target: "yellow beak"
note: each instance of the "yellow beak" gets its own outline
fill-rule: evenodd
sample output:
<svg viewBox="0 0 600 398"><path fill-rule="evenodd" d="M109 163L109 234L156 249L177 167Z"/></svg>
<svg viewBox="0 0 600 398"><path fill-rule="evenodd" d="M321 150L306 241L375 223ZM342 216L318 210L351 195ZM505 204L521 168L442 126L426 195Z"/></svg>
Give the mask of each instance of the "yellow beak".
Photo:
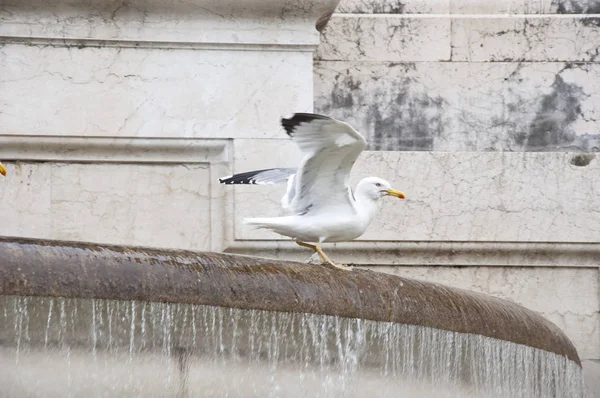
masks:
<svg viewBox="0 0 600 398"><path fill-rule="evenodd" d="M3 174L1 175L6 176L6 170L4 166L3 167L2 163L0 163L0 174Z"/></svg>
<svg viewBox="0 0 600 398"><path fill-rule="evenodd" d="M400 199L404 199L405 197L404 193L400 191L392 189L388 189L390 190L386 190L387 195L398 197Z"/></svg>

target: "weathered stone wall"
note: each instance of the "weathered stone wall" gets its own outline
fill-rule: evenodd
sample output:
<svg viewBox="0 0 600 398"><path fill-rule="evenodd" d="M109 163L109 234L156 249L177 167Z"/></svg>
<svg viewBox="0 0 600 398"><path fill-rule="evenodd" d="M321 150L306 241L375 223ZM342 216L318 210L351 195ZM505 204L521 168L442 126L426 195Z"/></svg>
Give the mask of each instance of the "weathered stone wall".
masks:
<svg viewBox="0 0 600 398"><path fill-rule="evenodd" d="M438 2L407 1L394 7L387 7L388 2L374 0L370 2L346 1L337 11L351 14L336 14L324 34L315 65L315 105L318 110L349 120L368 135L372 150L506 151L600 151L600 59L598 47L600 40L600 18L595 16L563 14L572 11L600 12L600 2L555 1L515 2L510 10L504 2L483 1L475 2ZM472 15L479 12L490 14Z"/></svg>
<svg viewBox="0 0 600 398"><path fill-rule="evenodd" d="M313 102L313 53L320 39L314 23L334 9L338 0L293 1L283 0L212 1L108 0L0 1L0 158L8 168L8 177L0 180L0 235L158 246L222 251L232 239L231 191L218 186L218 178L231 173L235 163L234 141L286 136L279 130L280 115L295 111L311 111Z"/></svg>
<svg viewBox="0 0 600 398"><path fill-rule="evenodd" d="M564 329L575 343L584 363L589 397L600 395L600 294L598 269L600 262L600 144L600 1L596 0L453 0L425 1L343 0L324 32L315 60L315 110L350 122L368 137L371 151L363 160L369 173L383 175L407 193L406 205L386 204L382 215L364 237L370 239L354 255L356 261L387 272L458 286L513 300L543 314Z"/></svg>

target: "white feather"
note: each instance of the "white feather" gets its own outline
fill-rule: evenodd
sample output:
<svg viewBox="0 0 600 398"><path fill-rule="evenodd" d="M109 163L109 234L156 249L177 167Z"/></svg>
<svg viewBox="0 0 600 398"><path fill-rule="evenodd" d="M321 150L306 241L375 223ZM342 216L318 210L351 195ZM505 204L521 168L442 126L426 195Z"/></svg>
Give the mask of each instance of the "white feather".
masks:
<svg viewBox="0 0 600 398"><path fill-rule="evenodd" d="M285 236L306 242L326 242L349 241L363 234L378 210L378 200L391 189L389 182L373 177L361 180L353 194L349 184L351 168L366 145L365 139L348 124L334 119L318 115L304 114L297 114L290 119L283 119L282 124L295 143L305 155L298 169L275 169L253 174L257 184L269 181L285 182L284 173L276 170L286 170L287 190L281 201L281 206L292 214L282 217L244 219L244 223L259 228L266 228Z"/></svg>

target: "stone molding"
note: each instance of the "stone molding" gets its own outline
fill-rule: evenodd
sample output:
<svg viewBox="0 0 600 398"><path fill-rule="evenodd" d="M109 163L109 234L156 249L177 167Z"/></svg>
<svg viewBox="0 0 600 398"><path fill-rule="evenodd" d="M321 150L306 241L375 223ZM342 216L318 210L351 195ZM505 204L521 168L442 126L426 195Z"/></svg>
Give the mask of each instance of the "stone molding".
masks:
<svg viewBox="0 0 600 398"><path fill-rule="evenodd" d="M419 241L372 242L355 241L326 245L325 249L336 261L347 264L367 265L426 266L470 266L513 267L588 267L597 268L600 255L600 243L566 243L526 242L453 242ZM311 253L291 242L262 240L258 241L238 240L228 245L225 251L230 253L269 257L299 261L305 260Z"/></svg>
<svg viewBox="0 0 600 398"><path fill-rule="evenodd" d="M308 52L312 53L316 48L314 44L281 44L275 43L269 44L247 43L218 43L196 42L143 41L136 41L113 39L105 40L63 38L37 37L0 36L0 43L11 44L37 46L46 46L64 48L125 48L148 49L200 50L205 51L266 51L289 52Z"/></svg>
<svg viewBox="0 0 600 398"><path fill-rule="evenodd" d="M216 164L230 162L230 140L222 139L165 138L111 137L38 136L10 135L0 135L0 158L6 161L76 162L92 163L96 162L125 163L203 163Z"/></svg>
<svg viewBox="0 0 600 398"><path fill-rule="evenodd" d="M134 164L208 164L210 178L208 182L210 202L209 250L221 252L226 234L230 234L232 230L224 220L231 220L231 206L226 205L231 196L216 182L219 177L231 173L232 140L221 139L159 138L112 137L29 136L0 135L0 159L6 162L17 161L64 163L111 163Z"/></svg>
<svg viewBox="0 0 600 398"><path fill-rule="evenodd" d="M3 7L3 14L0 18L0 41L13 37L43 39L56 39L108 41L117 39L124 42L227 43L247 45L317 45L320 39L316 24L321 30L340 0L306 0L302 1L280 0L238 0L228 1L200 0L167 2L148 0L134 0L129 2L97 1L82 0L78 2L56 1L41 2L34 0L27 0Z"/></svg>
<svg viewBox="0 0 600 398"><path fill-rule="evenodd" d="M0 159L6 162L17 161L68 163L179 164L208 164L210 170L211 250L292 260L305 260L311 253L290 241L278 240L251 240L234 238L235 224L241 221L234 216L234 192L216 183L218 177L231 173L233 158L233 140L188 138L147 138L125 137L121 138L54 136L30 136L0 135ZM369 265L485 266L597 267L600 256L600 242L585 243L569 242L548 243L544 242L473 242L403 241L356 241L327 245L327 250L338 262Z"/></svg>

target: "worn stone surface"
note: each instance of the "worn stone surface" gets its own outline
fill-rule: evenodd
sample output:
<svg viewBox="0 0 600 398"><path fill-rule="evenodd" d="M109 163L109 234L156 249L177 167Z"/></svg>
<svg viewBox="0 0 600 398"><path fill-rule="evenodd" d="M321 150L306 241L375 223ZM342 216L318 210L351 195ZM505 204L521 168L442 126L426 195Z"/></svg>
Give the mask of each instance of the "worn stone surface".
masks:
<svg viewBox="0 0 600 398"><path fill-rule="evenodd" d="M593 397L600 389L600 360L588 360L582 361L582 365L584 374L585 389L588 397Z"/></svg>
<svg viewBox="0 0 600 398"><path fill-rule="evenodd" d="M316 55L317 59L326 60L394 61L438 61L451 59L451 18L420 18L400 17L380 18L369 16L353 16L349 17L342 14L336 14L330 21L328 27L323 33Z"/></svg>
<svg viewBox="0 0 600 398"><path fill-rule="evenodd" d="M476 14L594 14L599 12L600 8L600 2L597 0L506 0L502 1L486 0L451 0L450 4L452 13Z"/></svg>
<svg viewBox="0 0 600 398"><path fill-rule="evenodd" d="M0 36L8 37L61 39L108 40L153 42L208 43L301 44L314 45L318 43L318 32L314 29L317 21L331 13L340 0L307 0L303 1L285 0L248 0L244 1L176 0L166 2L158 0L132 0L127 2L106 0L63 0L55 1L24 0L15 2L3 2L0 17Z"/></svg>
<svg viewBox="0 0 600 398"><path fill-rule="evenodd" d="M349 122L367 137L371 151L360 163L370 174L384 176L406 192L407 200L401 205L385 202L382 212L359 241L328 248L331 257L346 263L410 265L414 267L376 268L439 281L506 297L542 312L562 325L586 354L585 372L588 396L597 396L600 377L598 337L599 324L598 253L600 235L595 205L588 207L599 196L598 183L585 184L599 172L593 168L600 148L600 97L598 57L600 1L596 0L454 0L428 3L431 7L409 0L399 3L342 1L338 21L323 33L327 44L320 49L315 64L315 110ZM280 241L265 241L253 245L240 243L231 249L236 252L300 258L309 254ZM415 37L432 37L429 32L435 24L440 33L437 43L415 51L410 47ZM400 25L409 27L398 36L399 29L381 29ZM568 185L573 173L579 174L577 185ZM440 268L440 264L454 266L470 265L474 268ZM450 38L446 38L446 20L451 22ZM395 151L385 155L374 151ZM579 247L578 239L588 243ZM535 155L515 152L540 152Z"/></svg>
<svg viewBox="0 0 600 398"><path fill-rule="evenodd" d="M584 62L597 61L599 56L600 28L600 17L577 16L572 18L556 18L552 17L536 18L519 17L509 18L457 18L453 20L452 29L452 61L507 61L511 62L522 61L563 61Z"/></svg>
<svg viewBox="0 0 600 398"><path fill-rule="evenodd" d="M405 192L406 201L383 200L381 215L375 219L365 234L358 240L393 241L494 241L517 242L597 242L600 233L599 202L594 200L600 176L600 164L595 158L585 167L571 165L572 155L567 153L453 152L373 152L365 152L356 163L352 177L353 185L362 177L377 176L386 179L395 187ZM244 217L275 216L281 213L279 201L285 189L283 185L279 187L263 186L235 186L235 237L242 239L282 239L278 235L260 230L254 230L240 223ZM239 170L268 168L279 165L276 158L262 160L258 163L257 148L264 147L264 153L269 153L269 148L280 144L276 142L265 146L262 142L247 146L250 156ZM238 151L239 160L245 158L244 152ZM288 143L291 149L281 150L283 154L293 149L292 144Z"/></svg>
<svg viewBox="0 0 600 398"><path fill-rule="evenodd" d="M207 165L151 165L91 164L19 163L14 167L9 167L10 182L3 181L0 190L0 201L4 210L0 214L0 236L23 236L125 244L144 244L154 246L205 249L210 248L210 205L209 174Z"/></svg>
<svg viewBox="0 0 600 398"><path fill-rule="evenodd" d="M348 122L367 137L370 150L506 151L569 151L594 152L600 150L600 67L597 63L578 64L560 63L394 63L332 62L320 61L315 64L315 109Z"/></svg>
<svg viewBox="0 0 600 398"><path fill-rule="evenodd" d="M279 117L291 110L310 110L312 96L312 65L311 54L306 52L256 51L200 51L181 49L87 48L16 45L4 45L0 50L0 132L18 134L92 136L179 137L267 137L279 134ZM33 91L37 95L22 95ZM35 108L35 117L30 116Z"/></svg>
<svg viewBox="0 0 600 398"><path fill-rule="evenodd" d="M48 1L26 0L2 5L0 16L0 131L0 156L10 171L0 186L1 202L12 211L0 214L0 234L217 250L223 249L231 215L224 204L227 196L217 184L218 177L229 173L234 154L228 143L239 137L261 138L279 135L279 117L292 111L312 110L312 53L320 37L314 24L329 13L338 1L169 1Z"/></svg>
<svg viewBox="0 0 600 398"><path fill-rule="evenodd" d="M440 13L438 14L448 13L450 9L451 0L437 0L435 1L427 0L342 0L336 9L336 13L381 14L417 14Z"/></svg>
<svg viewBox="0 0 600 398"><path fill-rule="evenodd" d="M393 14L511 14L595 14L600 13L600 1L596 0L505 0L501 1L491 0L397 0L393 1L381 0L342 0L336 10L337 13Z"/></svg>
<svg viewBox="0 0 600 398"><path fill-rule="evenodd" d="M367 14L353 15L335 14L324 33L316 57L322 60L346 60L403 62L410 61L483 61L487 62L552 61L588 62L597 60L600 35L600 21L598 17L580 15L564 18L515 16L505 17L468 18L457 16L424 17L412 15L393 15L383 18L379 16Z"/></svg>

